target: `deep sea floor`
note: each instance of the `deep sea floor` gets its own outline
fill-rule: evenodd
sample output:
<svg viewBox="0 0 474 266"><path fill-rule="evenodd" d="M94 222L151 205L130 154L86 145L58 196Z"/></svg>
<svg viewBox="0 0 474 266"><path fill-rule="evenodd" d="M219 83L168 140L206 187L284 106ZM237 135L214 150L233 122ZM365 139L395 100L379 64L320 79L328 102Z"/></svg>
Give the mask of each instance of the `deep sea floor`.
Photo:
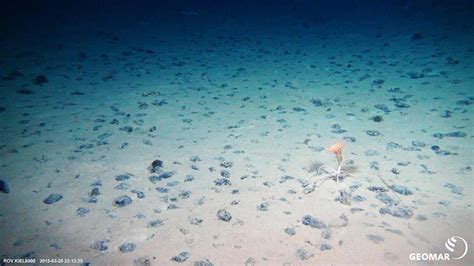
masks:
<svg viewBox="0 0 474 266"><path fill-rule="evenodd" d="M34 36L17 34L15 43L2 39L5 54L0 62L0 159L1 163L0 224L0 257L5 258L75 258L97 265L111 264L166 265L181 262L198 265L284 265L327 263L408 263L410 252L445 252L445 240L457 234L473 244L473 163L474 49L472 28L461 30L455 25L445 24L439 27L414 21L395 21L381 24L366 22L363 27L342 21L329 21L309 26L282 20L285 27L270 23L263 28L247 26L244 21L226 20L212 28L188 25L200 16L183 12L183 21L173 26L160 21L144 20L136 25L85 30L81 25L65 25L61 31L35 32ZM348 159L340 185L317 174L320 164L336 167L336 157L325 148L336 142L344 142L343 158ZM472 251L462 260L449 263L474 263Z"/></svg>

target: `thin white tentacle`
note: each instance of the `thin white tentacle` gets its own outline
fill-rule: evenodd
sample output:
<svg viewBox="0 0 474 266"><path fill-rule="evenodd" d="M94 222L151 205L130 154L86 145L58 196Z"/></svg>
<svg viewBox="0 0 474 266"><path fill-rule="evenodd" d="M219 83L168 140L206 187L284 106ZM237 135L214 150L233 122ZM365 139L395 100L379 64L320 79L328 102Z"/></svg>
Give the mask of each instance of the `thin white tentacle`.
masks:
<svg viewBox="0 0 474 266"><path fill-rule="evenodd" d="M323 165L319 167L317 173L319 175L323 169L324 170L327 172L336 172L336 170L326 165Z"/></svg>
<svg viewBox="0 0 474 266"><path fill-rule="evenodd" d="M315 176L323 177L319 180L317 180L322 182L327 180L328 179L334 179L338 185L339 186L340 186L339 181L340 179L344 179L346 177L354 177L352 174L346 171L342 170L343 165L349 161L347 158L346 160L342 160L337 169L337 170L330 167L326 165L322 165L319 167ZM326 172L323 175L322 172Z"/></svg>

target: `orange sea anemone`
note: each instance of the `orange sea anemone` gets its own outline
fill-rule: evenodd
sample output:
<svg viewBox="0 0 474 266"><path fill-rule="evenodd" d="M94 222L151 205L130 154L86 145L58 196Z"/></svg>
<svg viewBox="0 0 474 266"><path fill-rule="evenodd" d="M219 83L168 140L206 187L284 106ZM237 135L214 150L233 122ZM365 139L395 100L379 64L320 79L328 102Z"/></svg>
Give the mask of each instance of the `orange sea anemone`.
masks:
<svg viewBox="0 0 474 266"><path fill-rule="evenodd" d="M333 152L331 153L339 154L341 153L344 146L344 144L342 143L335 143L328 147L328 151Z"/></svg>
<svg viewBox="0 0 474 266"><path fill-rule="evenodd" d="M329 151L335 154L336 156L338 168L340 166L343 160L342 157L342 150L344 146L344 144L340 142L333 144L332 145L328 147L328 151Z"/></svg>

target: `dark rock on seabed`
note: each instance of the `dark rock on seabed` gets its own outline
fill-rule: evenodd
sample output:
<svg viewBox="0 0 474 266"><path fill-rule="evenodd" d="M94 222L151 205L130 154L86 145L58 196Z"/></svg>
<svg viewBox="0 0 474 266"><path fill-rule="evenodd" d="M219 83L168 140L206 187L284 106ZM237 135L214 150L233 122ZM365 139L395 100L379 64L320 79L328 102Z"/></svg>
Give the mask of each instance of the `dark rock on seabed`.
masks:
<svg viewBox="0 0 474 266"><path fill-rule="evenodd" d="M171 258L171 260L178 262L183 262L190 258L190 253L185 251L182 252L178 254L178 255Z"/></svg>
<svg viewBox="0 0 474 266"><path fill-rule="evenodd" d="M33 93L35 92L29 89L20 89L16 91L18 94L27 95L35 94Z"/></svg>
<svg viewBox="0 0 474 266"><path fill-rule="evenodd" d="M230 161L222 161L220 165L225 168L231 168L233 165L234 164Z"/></svg>
<svg viewBox="0 0 474 266"><path fill-rule="evenodd" d="M307 225L313 228L319 228L317 229L326 228L326 224L325 223L321 221L316 218L309 215L305 215L304 217L303 215L302 223L305 225Z"/></svg>
<svg viewBox="0 0 474 266"><path fill-rule="evenodd" d="M296 251L296 255L299 259L303 260L307 260L314 256L314 254L307 250L303 248L301 248Z"/></svg>
<svg viewBox="0 0 474 266"><path fill-rule="evenodd" d="M452 137L463 138L467 136L468 135L464 132L458 131L454 132L444 133L440 133L438 132L433 134L432 136L436 138L441 139L445 137Z"/></svg>
<svg viewBox="0 0 474 266"><path fill-rule="evenodd" d="M229 171L225 170L222 170L221 172L221 176L225 178L230 178L231 175Z"/></svg>
<svg viewBox="0 0 474 266"><path fill-rule="evenodd" d="M384 238L378 235L369 234L368 236L367 234L367 238L373 242L377 244L378 244L384 241Z"/></svg>
<svg viewBox="0 0 474 266"><path fill-rule="evenodd" d="M224 209L220 209L217 214L218 219L226 222L229 222L232 218L231 214L226 210Z"/></svg>
<svg viewBox="0 0 474 266"><path fill-rule="evenodd" d="M376 195L376 198L385 204L390 205L392 205L396 203L396 201L386 193L385 192L381 192Z"/></svg>
<svg viewBox="0 0 474 266"><path fill-rule="evenodd" d="M270 205L266 202L264 202L260 204L257 206L257 211L268 211L268 206Z"/></svg>
<svg viewBox="0 0 474 266"><path fill-rule="evenodd" d="M432 145L431 148L431 150L435 152L438 155L446 156L447 155L457 155L457 153L453 153L449 151L441 149L441 147L437 145Z"/></svg>
<svg viewBox="0 0 474 266"><path fill-rule="evenodd" d="M97 241L93 243L90 247L95 250L102 251L104 251L108 249L107 242L108 244L108 240L99 240L101 241Z"/></svg>
<svg viewBox="0 0 474 266"><path fill-rule="evenodd" d="M351 201L351 193L350 193L345 190L341 190L340 189L339 194L335 199L335 201L339 202L345 205L349 205L351 204L350 199Z"/></svg>
<svg viewBox="0 0 474 266"><path fill-rule="evenodd" d="M411 195L413 194L412 190L405 186L399 185L392 185L388 187L395 192L396 192L403 195Z"/></svg>
<svg viewBox="0 0 474 266"><path fill-rule="evenodd" d="M136 246L134 243L125 243L121 245L120 244L119 251L123 253L133 252L135 250Z"/></svg>
<svg viewBox="0 0 474 266"><path fill-rule="evenodd" d="M7 185L6 181L2 180L0 180L0 192L7 193L9 193L10 190L8 184Z"/></svg>
<svg viewBox="0 0 474 266"><path fill-rule="evenodd" d="M125 126L118 129L121 131L124 131L128 133L134 132L133 131L133 127L129 126Z"/></svg>
<svg viewBox="0 0 474 266"><path fill-rule="evenodd" d="M135 194L136 194L137 198L141 199L146 197L145 196L145 195L143 191L134 190L130 191Z"/></svg>
<svg viewBox="0 0 474 266"><path fill-rule="evenodd" d="M96 196L100 195L100 191L98 187L96 187L92 189L90 193L90 196Z"/></svg>
<svg viewBox="0 0 474 266"><path fill-rule="evenodd" d="M46 76L42 75L39 75L37 76L32 80L33 84L41 86L46 83L48 82L48 80Z"/></svg>
<svg viewBox="0 0 474 266"><path fill-rule="evenodd" d="M150 170L151 173L160 173L163 166L163 161L158 159L156 160L155 160L151 163Z"/></svg>
<svg viewBox="0 0 474 266"><path fill-rule="evenodd" d="M412 217L414 212L406 207L404 207L395 205L391 205L384 208L381 208L379 211L380 214L388 214L398 218L408 219Z"/></svg>
<svg viewBox="0 0 474 266"><path fill-rule="evenodd" d="M383 117L379 115L375 115L377 116L373 116L369 119L371 120L378 123L383 121Z"/></svg>
<svg viewBox="0 0 474 266"><path fill-rule="evenodd" d="M194 262L193 266L213 266L213 265L209 260L205 259L206 260L201 260Z"/></svg>
<svg viewBox="0 0 474 266"><path fill-rule="evenodd" d="M367 188L369 191L376 192L386 192L389 190L384 187L372 186L371 186Z"/></svg>
<svg viewBox="0 0 474 266"><path fill-rule="evenodd" d="M171 172L163 172L157 176L155 175L149 177L149 180L153 183L159 182L160 181L164 179L167 179L173 176L173 173Z"/></svg>
<svg viewBox="0 0 474 266"><path fill-rule="evenodd" d="M132 199L128 196L125 195L121 196L120 196L114 200L113 205L117 207L123 207L128 205L132 203Z"/></svg>
<svg viewBox="0 0 474 266"><path fill-rule="evenodd" d="M290 228L286 228L284 229L285 233L286 233L291 236L295 235L296 233L295 229L292 227Z"/></svg>
<svg viewBox="0 0 474 266"><path fill-rule="evenodd" d="M126 174L121 174L123 175L119 175L115 177L115 180L118 181L122 181L126 180L130 178L130 175Z"/></svg>
<svg viewBox="0 0 474 266"><path fill-rule="evenodd" d="M382 134L378 131L374 130L367 130L366 133L367 135L372 136L378 136Z"/></svg>
<svg viewBox="0 0 474 266"><path fill-rule="evenodd" d="M188 220L190 224L194 225L198 225L202 223L203 221L203 219L196 217L189 217Z"/></svg>
<svg viewBox="0 0 474 266"><path fill-rule="evenodd" d="M125 182L122 182L120 183L114 187L114 189L121 190L127 190L130 186L131 185Z"/></svg>
<svg viewBox="0 0 474 266"><path fill-rule="evenodd" d="M46 204L52 204L57 202L61 200L64 197L61 194L53 193L51 194L46 198L42 201Z"/></svg>
<svg viewBox="0 0 474 266"><path fill-rule="evenodd" d="M330 244L326 243L322 243L320 246L320 251L331 250L332 248L332 246Z"/></svg>
<svg viewBox="0 0 474 266"><path fill-rule="evenodd" d="M80 217L84 217L88 212L89 214L89 209L83 207L79 207L76 211L76 215Z"/></svg>
<svg viewBox="0 0 474 266"><path fill-rule="evenodd" d="M150 221L147 226L149 228L157 228L163 225L164 225L164 224L163 220L157 219L156 220Z"/></svg>
<svg viewBox="0 0 474 266"><path fill-rule="evenodd" d="M463 189L463 188L450 183L446 183L444 187L448 188L449 190L450 188L451 193L459 195L462 195Z"/></svg>
<svg viewBox="0 0 474 266"><path fill-rule="evenodd" d="M412 146L417 147L425 147L426 145L427 144L421 141L412 141Z"/></svg>
<svg viewBox="0 0 474 266"><path fill-rule="evenodd" d="M232 185L231 181L229 179L225 178L219 178L215 180L214 179L214 184L218 186L231 185Z"/></svg>

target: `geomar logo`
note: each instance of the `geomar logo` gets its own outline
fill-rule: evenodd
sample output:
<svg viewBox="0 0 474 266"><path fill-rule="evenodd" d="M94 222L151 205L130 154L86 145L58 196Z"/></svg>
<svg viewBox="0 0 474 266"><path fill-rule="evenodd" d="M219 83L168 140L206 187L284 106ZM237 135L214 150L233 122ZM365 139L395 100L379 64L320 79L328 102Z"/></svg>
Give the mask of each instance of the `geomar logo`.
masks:
<svg viewBox="0 0 474 266"><path fill-rule="evenodd" d="M408 256L410 260L423 261L438 261L457 260L461 259L466 256L468 250L468 246L467 241L463 238L459 236L451 236L445 243L446 249L450 252L442 253L412 253Z"/></svg>

